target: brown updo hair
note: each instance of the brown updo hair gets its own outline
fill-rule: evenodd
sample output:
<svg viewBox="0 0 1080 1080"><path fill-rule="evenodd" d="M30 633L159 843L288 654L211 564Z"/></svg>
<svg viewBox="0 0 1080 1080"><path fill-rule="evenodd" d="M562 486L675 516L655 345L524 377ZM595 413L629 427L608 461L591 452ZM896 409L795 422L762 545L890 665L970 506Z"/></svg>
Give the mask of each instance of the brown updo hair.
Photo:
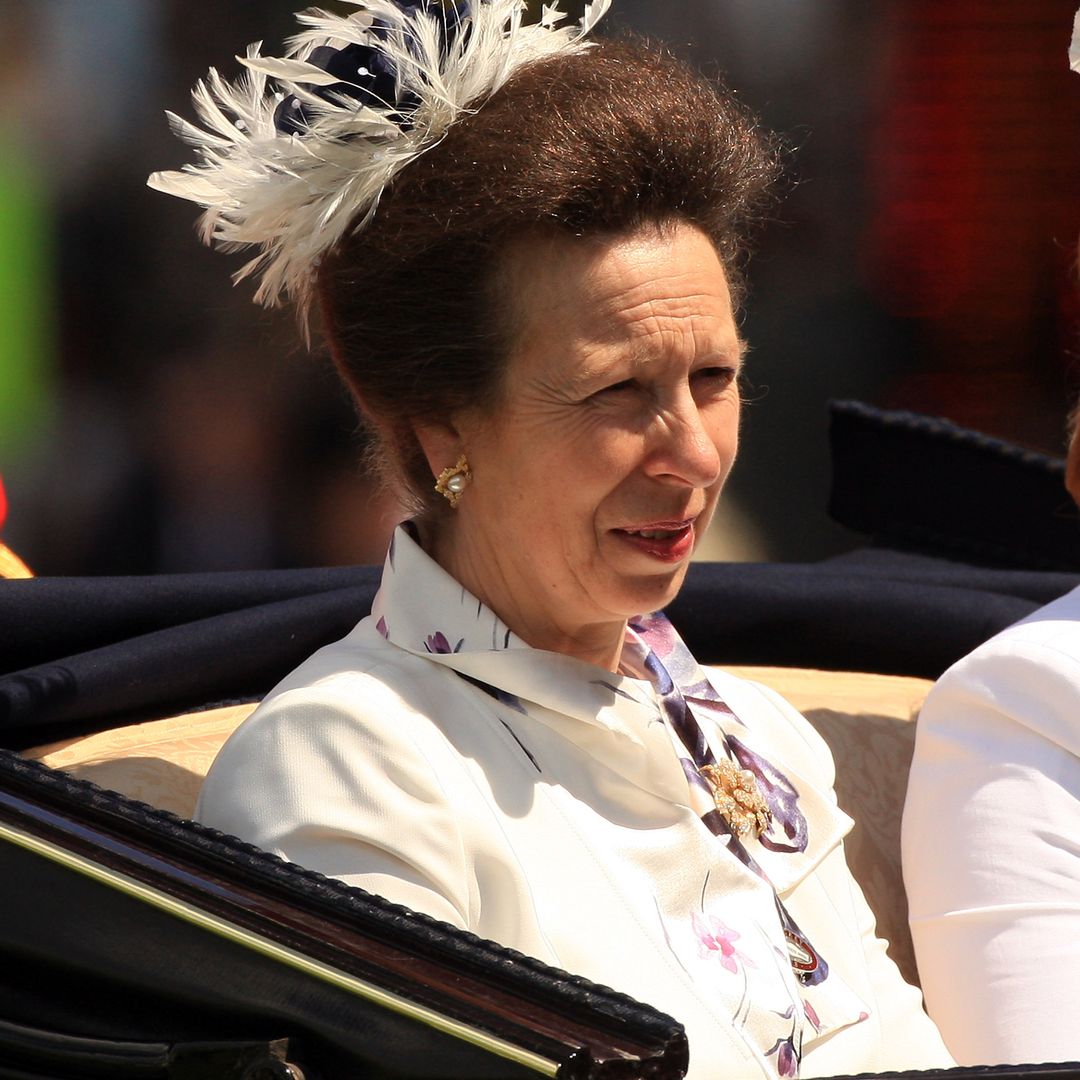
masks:
<svg viewBox="0 0 1080 1080"><path fill-rule="evenodd" d="M331 355L374 434L372 460L384 477L400 480L421 510L439 506L428 464L414 434L413 424L444 422L464 407L497 408L501 376L513 341L513 314L499 285L503 260L514 238L541 228L577 234L622 234L646 225L684 220L703 230L715 245L738 302L746 235L776 169L775 147L735 99L670 54L640 43L602 41L586 53L540 61L518 72L477 111L460 119L440 143L407 167L385 193L371 224L343 241L318 268L317 295Z"/></svg>

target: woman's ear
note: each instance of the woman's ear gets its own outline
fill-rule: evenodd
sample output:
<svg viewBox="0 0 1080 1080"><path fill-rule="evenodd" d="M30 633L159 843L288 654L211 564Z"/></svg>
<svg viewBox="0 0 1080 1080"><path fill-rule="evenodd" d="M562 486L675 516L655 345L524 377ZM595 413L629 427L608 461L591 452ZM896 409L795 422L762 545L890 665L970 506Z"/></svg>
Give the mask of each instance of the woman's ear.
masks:
<svg viewBox="0 0 1080 1080"><path fill-rule="evenodd" d="M437 479L448 467L452 467L463 453L463 440L454 426L440 423L426 424L416 423L413 429L417 440L424 454L433 479Z"/></svg>

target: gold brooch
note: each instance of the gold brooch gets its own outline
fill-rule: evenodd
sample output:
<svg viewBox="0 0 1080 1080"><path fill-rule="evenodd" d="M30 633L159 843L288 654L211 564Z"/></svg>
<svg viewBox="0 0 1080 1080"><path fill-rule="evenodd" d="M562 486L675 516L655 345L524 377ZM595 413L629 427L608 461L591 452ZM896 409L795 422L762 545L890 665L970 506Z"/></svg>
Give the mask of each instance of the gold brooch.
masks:
<svg viewBox="0 0 1080 1080"><path fill-rule="evenodd" d="M717 810L727 822L736 837L741 838L750 832L756 837L769 828L773 815L760 791L754 774L749 770L739 769L730 761L725 759L714 765L702 766L699 771L711 786Z"/></svg>

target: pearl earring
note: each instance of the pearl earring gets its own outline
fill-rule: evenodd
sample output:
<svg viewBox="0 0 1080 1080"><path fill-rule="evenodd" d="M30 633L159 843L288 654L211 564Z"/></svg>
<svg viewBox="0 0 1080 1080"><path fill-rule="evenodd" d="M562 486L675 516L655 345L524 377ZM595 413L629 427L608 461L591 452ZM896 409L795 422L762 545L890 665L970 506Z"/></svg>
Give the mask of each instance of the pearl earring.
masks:
<svg viewBox="0 0 1080 1080"><path fill-rule="evenodd" d="M449 502L452 508L456 508L466 488L473 478L466 456L462 453L455 466L444 469L439 476L434 490L444 496Z"/></svg>

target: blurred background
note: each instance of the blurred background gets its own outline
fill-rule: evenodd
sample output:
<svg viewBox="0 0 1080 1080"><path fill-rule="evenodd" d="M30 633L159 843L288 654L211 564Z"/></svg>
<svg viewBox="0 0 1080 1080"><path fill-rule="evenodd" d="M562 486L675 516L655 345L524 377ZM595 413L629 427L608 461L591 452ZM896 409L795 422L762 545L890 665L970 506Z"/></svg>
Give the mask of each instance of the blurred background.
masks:
<svg viewBox="0 0 1080 1080"><path fill-rule="evenodd" d="M41 574L135 573L378 562L398 510L361 474L356 420L322 353L304 350L289 314L254 307L251 284L229 284L243 257L211 253L195 240L195 208L145 188L148 172L182 165L189 153L167 131L165 108L190 116L189 89L211 64L235 76L235 54L258 38L274 53L294 28L289 0L0 0L0 469L11 505L3 538ZM744 332L751 345L743 449L706 553L712 558L812 560L859 542L828 520L827 399L852 397L938 416L1051 453L1062 452L1067 408L1080 383L1076 240L1080 231L1080 76L1070 74L1066 57L1077 0L616 0L606 31L646 33L727 80L788 146L786 196L752 260Z"/></svg>

